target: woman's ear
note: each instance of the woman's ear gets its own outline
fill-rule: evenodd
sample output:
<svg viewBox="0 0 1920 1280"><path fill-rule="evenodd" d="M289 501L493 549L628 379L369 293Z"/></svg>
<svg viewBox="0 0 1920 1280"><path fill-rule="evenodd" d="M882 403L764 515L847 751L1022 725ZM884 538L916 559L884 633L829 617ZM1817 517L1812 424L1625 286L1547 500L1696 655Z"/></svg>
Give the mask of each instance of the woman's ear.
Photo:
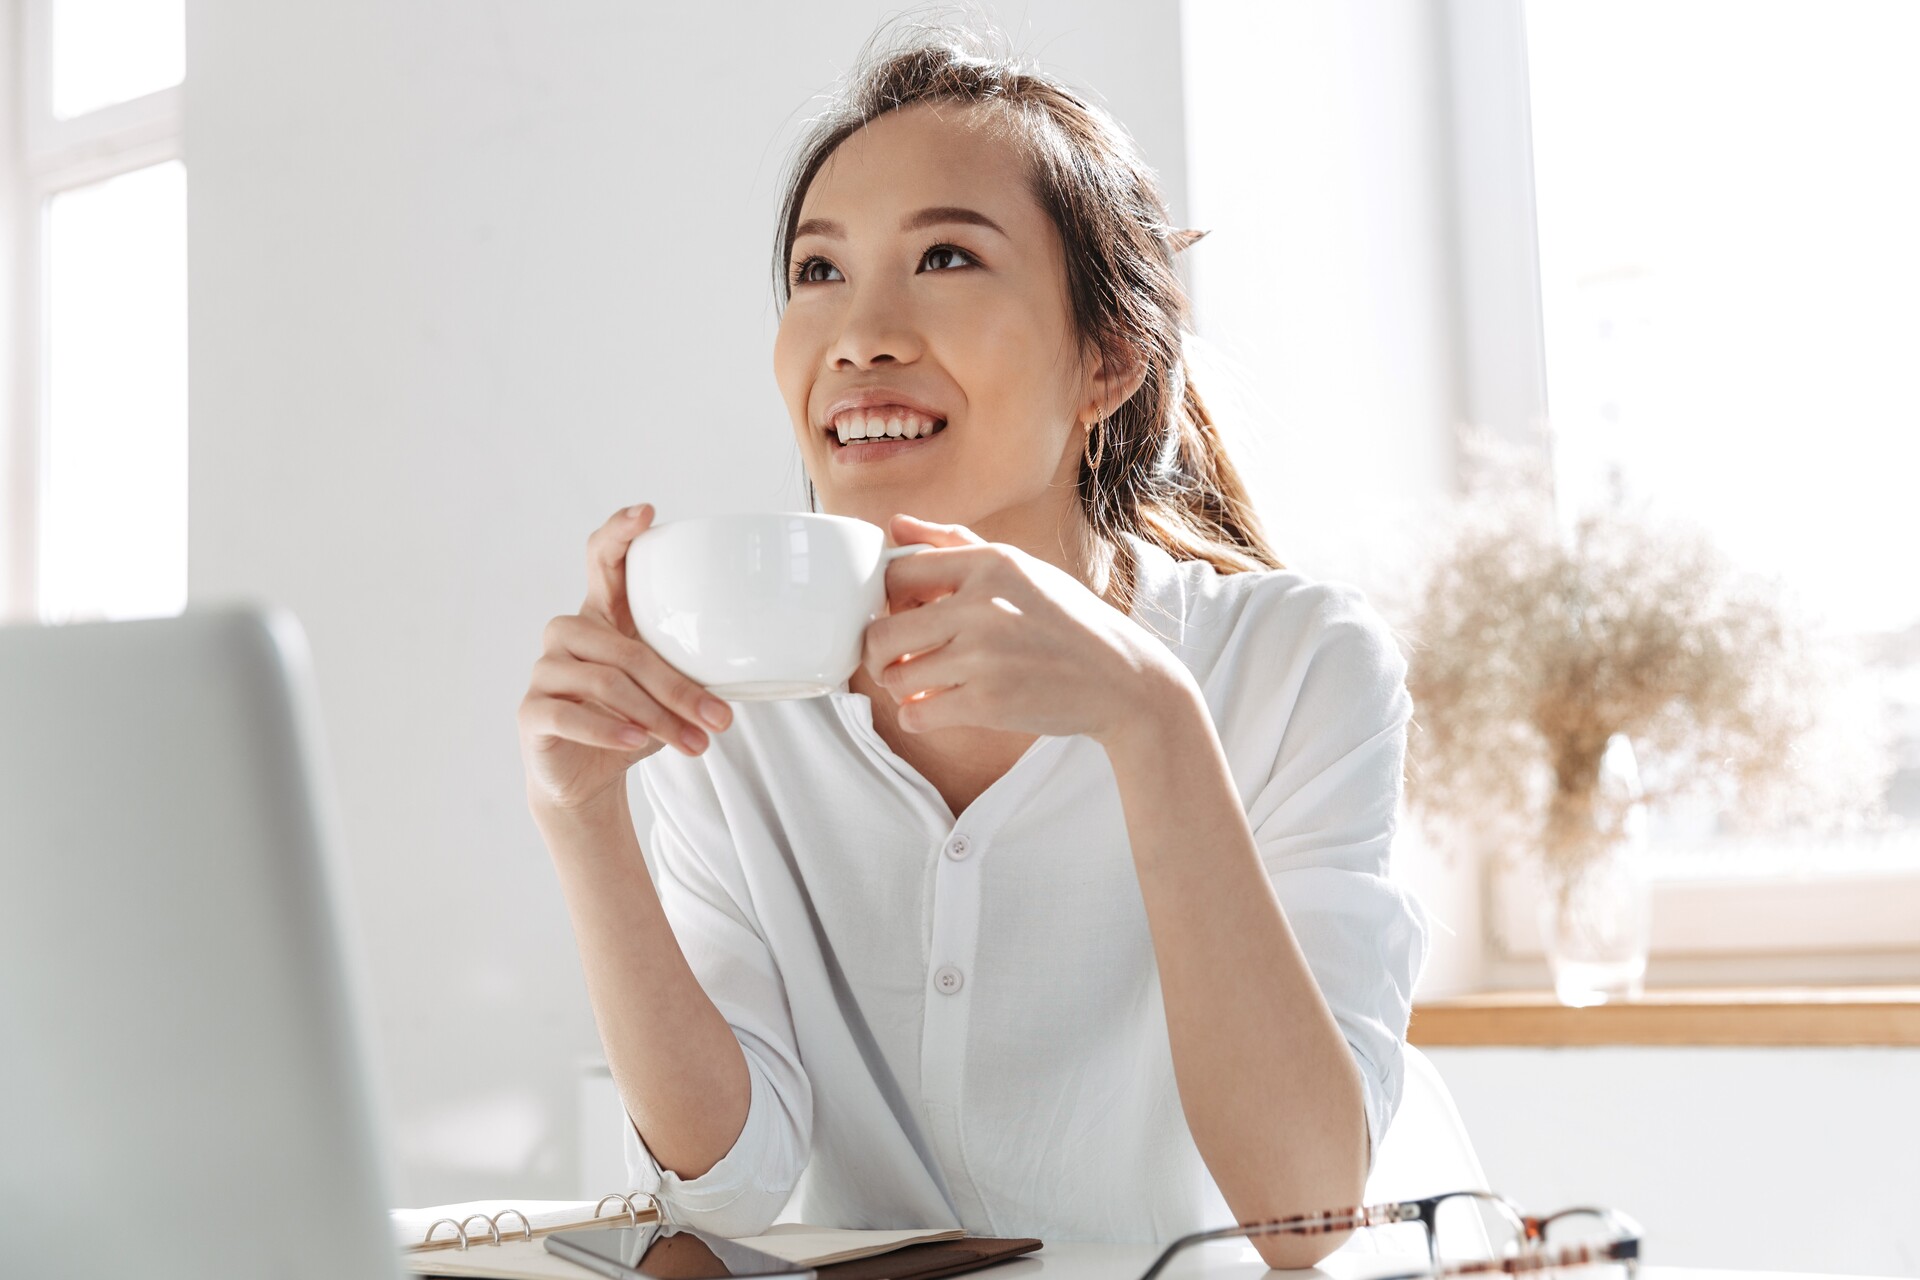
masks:
<svg viewBox="0 0 1920 1280"><path fill-rule="evenodd" d="M1100 420L1107 418L1133 395L1143 383L1146 371L1146 362L1130 349L1126 361L1110 365L1104 353L1098 354L1092 376L1091 405Z"/></svg>

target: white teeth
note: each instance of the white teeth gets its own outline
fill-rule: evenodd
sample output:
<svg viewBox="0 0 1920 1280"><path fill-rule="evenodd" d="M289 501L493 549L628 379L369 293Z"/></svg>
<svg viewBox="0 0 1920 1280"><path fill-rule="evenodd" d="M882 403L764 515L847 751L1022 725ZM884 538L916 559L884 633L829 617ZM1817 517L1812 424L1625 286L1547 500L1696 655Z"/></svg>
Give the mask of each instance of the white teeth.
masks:
<svg viewBox="0 0 1920 1280"><path fill-rule="evenodd" d="M886 437L912 439L932 435L937 420L916 413L896 411L890 417L861 410L853 410L839 415L833 425L842 445L858 440Z"/></svg>

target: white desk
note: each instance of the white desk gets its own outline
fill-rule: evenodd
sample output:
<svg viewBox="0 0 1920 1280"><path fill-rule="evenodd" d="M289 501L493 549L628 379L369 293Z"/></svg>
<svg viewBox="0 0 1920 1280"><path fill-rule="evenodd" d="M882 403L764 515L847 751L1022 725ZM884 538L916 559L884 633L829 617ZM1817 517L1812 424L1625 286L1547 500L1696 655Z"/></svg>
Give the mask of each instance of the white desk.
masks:
<svg viewBox="0 0 1920 1280"><path fill-rule="evenodd" d="M1362 1233L1311 1270L1274 1271L1267 1268L1250 1242L1243 1239L1212 1241L1184 1249L1161 1275L1161 1280L1359 1280L1411 1272L1426 1266L1424 1247L1413 1253L1382 1251ZM968 1273L984 1280L1138 1280L1161 1251L1159 1245L1059 1242L1046 1244L1037 1252ZM1638 1269L1641 1280L1841 1280L1819 1274L1648 1266ZM553 1274L589 1276L532 1245L516 1241L505 1247L532 1249L531 1258L521 1258L539 1271L542 1263L556 1268Z"/></svg>
<svg viewBox="0 0 1920 1280"><path fill-rule="evenodd" d="M1349 1243L1312 1271L1273 1272L1267 1268L1250 1242L1243 1240L1209 1241L1184 1250L1162 1274L1163 1280L1258 1280L1262 1277L1329 1277L1333 1280L1365 1280L1369 1276L1403 1273L1427 1265L1424 1254L1389 1254L1363 1250ZM1137 1280L1160 1252L1160 1246L1064 1242L1047 1244L1038 1252L972 1273L984 1280L1116 1280ZM1809 1278L1807 1273L1755 1272L1650 1266L1643 1264L1637 1272L1641 1280L1751 1280L1763 1276Z"/></svg>

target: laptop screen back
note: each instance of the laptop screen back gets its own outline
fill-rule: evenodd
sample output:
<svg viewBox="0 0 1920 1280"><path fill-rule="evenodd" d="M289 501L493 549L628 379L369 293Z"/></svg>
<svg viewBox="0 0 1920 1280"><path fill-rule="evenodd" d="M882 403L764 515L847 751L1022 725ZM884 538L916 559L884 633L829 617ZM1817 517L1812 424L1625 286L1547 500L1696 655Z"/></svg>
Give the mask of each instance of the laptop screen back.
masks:
<svg viewBox="0 0 1920 1280"><path fill-rule="evenodd" d="M5 1205L7 1270L12 1274L200 1279L226 1275L394 1277L400 1273L385 1221L387 1198L346 958L337 933L341 897L308 649L299 623L283 609L237 604L156 620L0 628L0 1206Z"/></svg>

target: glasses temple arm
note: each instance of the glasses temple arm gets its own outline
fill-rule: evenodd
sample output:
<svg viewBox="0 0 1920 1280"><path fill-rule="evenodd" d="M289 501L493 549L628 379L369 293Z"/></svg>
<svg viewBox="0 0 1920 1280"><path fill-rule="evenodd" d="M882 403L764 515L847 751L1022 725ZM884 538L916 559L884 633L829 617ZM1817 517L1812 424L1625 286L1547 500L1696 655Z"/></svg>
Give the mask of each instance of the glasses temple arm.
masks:
<svg viewBox="0 0 1920 1280"><path fill-rule="evenodd" d="M1238 1223L1232 1226L1201 1231L1178 1237L1168 1245L1139 1280L1153 1280L1178 1251L1192 1244L1211 1240L1263 1234L1284 1233L1310 1235L1420 1220L1419 1206L1409 1202L1394 1202L1319 1214Z"/></svg>

